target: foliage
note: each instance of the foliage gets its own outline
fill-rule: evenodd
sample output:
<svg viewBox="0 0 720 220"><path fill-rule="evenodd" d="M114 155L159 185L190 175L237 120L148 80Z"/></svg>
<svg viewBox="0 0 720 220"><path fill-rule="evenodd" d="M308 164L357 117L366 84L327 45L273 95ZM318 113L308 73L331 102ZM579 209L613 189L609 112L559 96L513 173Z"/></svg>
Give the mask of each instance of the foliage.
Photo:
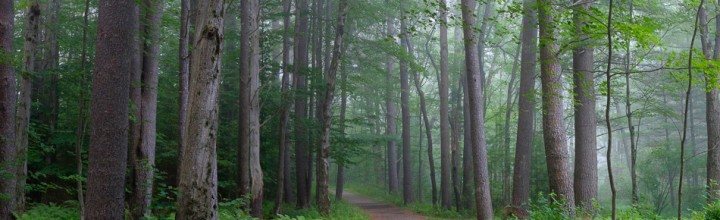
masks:
<svg viewBox="0 0 720 220"><path fill-rule="evenodd" d="M703 210L693 212L691 218L693 220L703 220L720 219L720 200L717 200L713 202L706 205L703 209Z"/></svg>
<svg viewBox="0 0 720 220"><path fill-rule="evenodd" d="M19 220L70 220L79 219L80 217L79 212L80 214L79 206L77 201L67 201L62 204L56 204L52 203L48 204L39 204L33 207L19 216L18 217Z"/></svg>

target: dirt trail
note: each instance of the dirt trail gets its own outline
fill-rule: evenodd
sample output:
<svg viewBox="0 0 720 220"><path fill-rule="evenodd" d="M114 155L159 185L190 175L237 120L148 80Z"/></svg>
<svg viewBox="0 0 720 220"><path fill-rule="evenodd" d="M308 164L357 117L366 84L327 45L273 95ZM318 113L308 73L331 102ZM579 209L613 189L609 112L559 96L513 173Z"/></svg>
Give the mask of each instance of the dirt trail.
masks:
<svg viewBox="0 0 720 220"><path fill-rule="evenodd" d="M345 191L343 194L343 199L349 203L360 208L364 211L368 213L373 220L423 220L427 219L427 218L418 214L398 207L393 205L380 202L373 200L372 199Z"/></svg>

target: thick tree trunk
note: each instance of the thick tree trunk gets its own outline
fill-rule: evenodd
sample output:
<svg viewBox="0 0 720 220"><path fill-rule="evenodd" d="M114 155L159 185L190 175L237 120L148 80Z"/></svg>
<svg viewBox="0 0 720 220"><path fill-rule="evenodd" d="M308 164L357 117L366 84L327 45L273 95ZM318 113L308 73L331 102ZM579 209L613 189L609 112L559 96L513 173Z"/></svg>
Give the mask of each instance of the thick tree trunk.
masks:
<svg viewBox="0 0 720 220"><path fill-rule="evenodd" d="M124 202L124 189L127 159L128 106L130 82L130 75L133 70L132 59L135 52L131 46L135 43L136 31L133 16L137 16L137 6L133 0L101 0L99 4L98 32L97 37L95 72L93 76L93 86L91 120L91 133L88 165L87 192L85 216L89 219L123 219L125 211ZM126 59L114 59L118 57L123 57Z"/></svg>
<svg viewBox="0 0 720 220"><path fill-rule="evenodd" d="M307 0L295 0L296 13L294 43L294 65L295 111L295 151L296 178L297 204L297 208L309 208L309 203L310 193L308 189L308 184L310 180L308 164L309 157L307 145L307 133L305 124L307 120L307 96L305 74L307 73L308 59L308 19Z"/></svg>
<svg viewBox="0 0 720 220"><path fill-rule="evenodd" d="M240 108L245 108L248 114L243 116L247 118L247 124L241 124L238 126L247 128L248 133L242 134L247 136L249 163L250 193L250 205L252 217L263 218L262 204L263 200L263 175L260 163L260 78L260 26L260 9L259 0L241 0L242 19L241 36L240 74L245 84L241 84L241 87L246 88L249 93L241 94L247 99L248 103L242 103ZM245 161L238 161L240 162L245 163Z"/></svg>
<svg viewBox="0 0 720 220"><path fill-rule="evenodd" d="M220 82L222 45L224 22L224 0L210 0L208 1L199 1L197 6L196 28L193 39L194 44L190 60L191 73L190 84L189 108L188 123L184 145L183 160L180 177L178 207L176 214L176 219L218 219L217 162L216 144L218 123L218 95Z"/></svg>
<svg viewBox="0 0 720 220"><path fill-rule="evenodd" d="M469 102L470 120L471 140L473 152L473 163L475 186L474 190L475 194L477 214L477 219L493 219L493 214L487 163L487 156L486 141L484 133L484 124L482 100L483 100L483 89L480 83L480 69L479 64L476 38L474 30L475 19L471 9L475 8L476 1L472 0L462 0L462 8L463 28L465 48L466 72Z"/></svg>
<svg viewBox="0 0 720 220"><path fill-rule="evenodd" d="M279 214L283 202L287 200L289 196L290 190L285 191L285 188L289 186L289 178L290 180L288 165L289 153L288 149L289 141L289 112L290 102L288 93L290 88L290 71L289 73L290 66L289 62L290 58L290 18L291 0L283 0L283 10L284 14L283 18L284 32L283 38L282 65L281 98L280 121L280 133L279 137L280 141L279 158L276 194L275 201L275 206L273 210L273 214Z"/></svg>
<svg viewBox="0 0 720 220"><path fill-rule="evenodd" d="M394 100L395 96L394 86L390 82L394 82L393 58L389 56L386 63L386 75L387 79L386 83L390 83L386 87L386 135L389 139L387 143L387 153L388 177L389 191L394 194L398 189L397 154L397 149L395 137L397 132L396 129L396 113ZM387 19L387 31L386 35L391 36L395 34L394 23L392 16Z"/></svg>
<svg viewBox="0 0 720 220"><path fill-rule="evenodd" d="M0 60L0 168L3 170L16 170L15 161L17 158L15 125L16 119L16 81L14 68L10 60ZM0 53L5 54L10 54L13 50L14 9L14 0L0 0ZM0 218L7 219L12 218L12 212L15 211L15 204L16 182L17 178L14 172L10 172L6 178L0 178L0 194L7 195L0 199Z"/></svg>
<svg viewBox="0 0 720 220"><path fill-rule="evenodd" d="M557 54L559 50L559 43L555 40L558 36L558 32L554 25L556 8L555 10L554 0L543 0L537 2L542 6L537 10L539 11L540 43L541 76L542 86L543 132L550 188L550 190L558 195L558 199L566 199L568 202L566 209L572 216L574 213L574 195L572 183L572 179L570 175L566 136L563 123L562 88L562 83L561 66Z"/></svg>
<svg viewBox="0 0 720 220"><path fill-rule="evenodd" d="M16 140L17 156L20 160L15 174L17 178L16 207L16 211L23 212L25 208L25 185L28 171L27 167L30 120L32 104L33 76L37 70L36 65L36 55L38 52L38 48L40 33L40 21L41 9L39 0L32 0L29 3L25 16L24 42L22 71L19 82L19 91L16 116L17 114Z"/></svg>
<svg viewBox="0 0 720 220"><path fill-rule="evenodd" d="M441 198L441 206L445 209L451 209L451 157L450 134L450 129L448 108L449 104L449 83L448 58L447 13L447 4L446 0L440 0L440 76L439 80L440 118L440 127L441 172L440 190Z"/></svg>
<svg viewBox="0 0 720 220"><path fill-rule="evenodd" d="M522 47L521 58L520 81L519 94L518 119L513 176L512 203L513 209L513 214L522 219L529 217L527 212L530 195L530 176L533 138L534 130L535 100L535 85L536 81L535 72L537 56L536 54L538 33L537 32L537 13L535 9L536 0L524 0L523 5L524 15L522 21L521 43Z"/></svg>
<svg viewBox="0 0 720 220"><path fill-rule="evenodd" d="M155 164L155 154L157 131L156 132L157 94L160 48L160 34L161 22L164 4L161 0L144 0L142 19L142 45L144 49L142 51L142 65L141 108L140 110L141 142L137 149L131 149L131 154L135 154L133 162L133 176L132 188L131 212L134 219L138 219L151 214L151 204L153 192L153 184Z"/></svg>
<svg viewBox="0 0 720 220"><path fill-rule="evenodd" d="M598 180L597 168L596 119L596 104L594 88L593 62L594 62L592 43L585 32L586 28L586 23L589 22L588 13L591 3L578 3L582 0L575 0L576 6L574 7L573 18L576 32L579 33L576 37L576 45L573 49L573 80L574 84L573 89L574 100L575 140L574 195L576 203L585 211L590 212L594 210L594 202L597 198Z"/></svg>
<svg viewBox="0 0 720 220"><path fill-rule="evenodd" d="M186 137L186 132L188 112L190 65L189 49L190 41L190 1L192 0L181 0L181 15L180 20L181 24L179 36L179 55L178 59L179 65L179 78L178 123L178 132L177 165L177 176L179 176L181 172L183 153L185 148L184 141ZM179 184L179 179L178 177L175 184Z"/></svg>
<svg viewBox="0 0 720 220"><path fill-rule="evenodd" d="M460 164L460 153L459 148L460 142L460 108L462 108L461 99L462 76L458 82L457 87L454 88L451 95L452 102L456 104L452 108L452 116L450 116L451 130L451 146L452 154L451 156L452 172L451 174L453 191L454 202L456 207L456 211L460 212L461 208L461 182L459 174Z"/></svg>
<svg viewBox="0 0 720 220"><path fill-rule="evenodd" d="M333 55L330 66L325 76L325 89L322 106L322 126L321 147L318 153L318 162L317 166L320 167L317 174L318 206L320 213L326 216L330 214L330 204L328 188L329 176L328 170L329 166L330 140L330 131L332 115L332 104L334 96L335 84L338 67L340 63L342 55L343 40L347 9L348 6L346 0L340 0L339 5L339 10L337 20L336 34L334 42Z"/></svg>
<svg viewBox="0 0 720 220"><path fill-rule="evenodd" d="M415 87L417 91L420 101L420 107L423 119L423 123L425 127L425 135L427 139L428 150L427 150L429 162L429 166L431 183L431 187L432 201L434 207L437 203L437 187L435 175L435 168L433 154L432 128L432 124L430 122L426 106L425 94L422 90L418 73L413 72L413 76Z"/></svg>
<svg viewBox="0 0 720 220"><path fill-rule="evenodd" d="M463 192L463 208L468 209L472 209L474 201L473 183L473 179L472 144L471 125L471 118L469 107L469 99L467 87L467 77L461 77L461 83L463 87L463 166L463 186L462 184Z"/></svg>
<svg viewBox="0 0 720 220"><path fill-rule="evenodd" d="M413 177L412 172L412 164L410 132L411 132L410 123L409 96L409 91L408 62L401 58L400 63L400 76L401 98L402 135L402 148L403 192L403 203L406 205L413 202L413 198L412 181ZM408 52L409 40L409 36L407 33L407 27L405 19L401 17L401 33L403 33L401 39L401 46L403 51Z"/></svg>

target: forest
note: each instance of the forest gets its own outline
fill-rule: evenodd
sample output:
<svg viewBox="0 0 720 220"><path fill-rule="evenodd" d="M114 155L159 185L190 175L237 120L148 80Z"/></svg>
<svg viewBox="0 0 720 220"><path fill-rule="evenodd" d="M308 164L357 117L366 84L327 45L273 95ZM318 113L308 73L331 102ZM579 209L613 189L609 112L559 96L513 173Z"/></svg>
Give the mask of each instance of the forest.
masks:
<svg viewBox="0 0 720 220"><path fill-rule="evenodd" d="M318 219L688 219L720 219L720 1L688 0L47 0L0 0L0 220L69 219L176 219L181 220L270 219L293 220Z"/></svg>

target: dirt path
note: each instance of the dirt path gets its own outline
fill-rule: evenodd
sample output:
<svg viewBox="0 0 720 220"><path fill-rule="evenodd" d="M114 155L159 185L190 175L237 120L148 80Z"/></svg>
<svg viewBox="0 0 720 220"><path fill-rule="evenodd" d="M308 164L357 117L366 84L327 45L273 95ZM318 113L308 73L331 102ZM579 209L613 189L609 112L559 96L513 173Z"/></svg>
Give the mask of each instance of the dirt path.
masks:
<svg viewBox="0 0 720 220"><path fill-rule="evenodd" d="M396 206L376 201L366 197L344 191L343 196L344 200L351 204L360 208L364 211L368 213L373 220L424 220L427 218L416 213L400 208Z"/></svg>

